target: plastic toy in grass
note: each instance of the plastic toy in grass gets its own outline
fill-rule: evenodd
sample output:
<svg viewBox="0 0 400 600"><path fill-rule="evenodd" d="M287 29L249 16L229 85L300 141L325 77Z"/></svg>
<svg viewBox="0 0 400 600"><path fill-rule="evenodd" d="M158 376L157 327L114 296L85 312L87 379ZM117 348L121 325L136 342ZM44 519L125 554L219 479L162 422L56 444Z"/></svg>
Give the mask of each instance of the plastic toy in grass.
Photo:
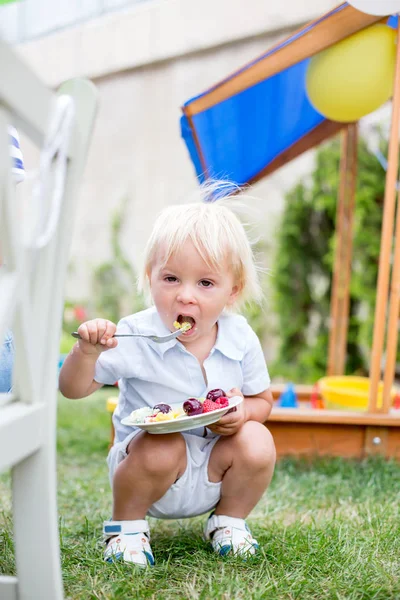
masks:
<svg viewBox="0 0 400 600"><path fill-rule="evenodd" d="M284 408L298 408L298 402L297 397L293 383L289 383L281 395L278 402L278 406Z"/></svg>

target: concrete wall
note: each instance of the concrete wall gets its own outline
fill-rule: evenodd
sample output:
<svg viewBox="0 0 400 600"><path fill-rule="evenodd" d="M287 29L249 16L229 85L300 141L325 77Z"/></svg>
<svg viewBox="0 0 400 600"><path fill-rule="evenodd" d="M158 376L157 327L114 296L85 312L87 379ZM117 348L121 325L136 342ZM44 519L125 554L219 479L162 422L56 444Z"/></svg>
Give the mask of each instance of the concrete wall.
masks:
<svg viewBox="0 0 400 600"><path fill-rule="evenodd" d="M67 78L80 75L92 78L99 90L100 103L93 141L80 196L80 206L74 232L71 261L74 267L67 282L68 297L79 299L89 295L91 267L105 261L110 255L110 220L113 210L119 207L123 198L128 197L129 208L123 236L123 246L129 259L138 267L143 247L149 233L155 213L165 205L183 201L197 186L194 172L179 131L180 105L192 96L200 92L262 52L292 30L327 10L336 3L329 0L310 0L306 3L290 0L274 3L263 0L205 0L201 3L185 0L164 0L141 3L127 11L111 14L19 46L18 51L33 67L45 82L54 87ZM307 154L253 188L253 194L261 198L257 204L266 238L271 237L276 220L281 210L284 191L302 174L310 170L313 155ZM24 148L27 169L34 168L37 161L36 153L26 144ZM25 194L29 189L29 182L25 186Z"/></svg>
<svg viewBox="0 0 400 600"><path fill-rule="evenodd" d="M152 0L29 0L24 0L0 6L0 36L9 43L19 43L44 36L56 31L76 25L114 11L129 9L132 5Z"/></svg>

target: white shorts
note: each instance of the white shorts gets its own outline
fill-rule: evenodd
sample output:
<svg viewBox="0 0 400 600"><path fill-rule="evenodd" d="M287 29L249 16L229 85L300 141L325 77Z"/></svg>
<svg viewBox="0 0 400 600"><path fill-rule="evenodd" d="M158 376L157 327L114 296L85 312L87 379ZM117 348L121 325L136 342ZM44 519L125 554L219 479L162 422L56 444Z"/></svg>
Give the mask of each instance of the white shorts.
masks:
<svg viewBox="0 0 400 600"><path fill-rule="evenodd" d="M184 432L182 434L186 442L187 466L183 474L167 491L162 497L151 506L147 514L152 517L163 519L174 519L191 517L203 514L213 509L220 500L221 488L221 482L215 483L208 480L208 465L211 452L219 437L209 435L205 438ZM137 429L121 442L115 444L110 450L107 460L111 486L115 471L118 465L127 455L126 450L129 443L141 430Z"/></svg>

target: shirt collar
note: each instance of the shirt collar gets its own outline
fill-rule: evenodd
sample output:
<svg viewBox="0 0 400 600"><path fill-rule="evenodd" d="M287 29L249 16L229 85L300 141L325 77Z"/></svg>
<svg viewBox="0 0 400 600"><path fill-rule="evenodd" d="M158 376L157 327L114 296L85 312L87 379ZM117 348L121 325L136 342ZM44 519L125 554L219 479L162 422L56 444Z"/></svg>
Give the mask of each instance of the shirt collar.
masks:
<svg viewBox="0 0 400 600"><path fill-rule="evenodd" d="M245 338L242 330L238 328L234 318L228 314L222 314L218 321L218 330L217 339L214 348L229 358L235 360L242 360L245 352Z"/></svg>

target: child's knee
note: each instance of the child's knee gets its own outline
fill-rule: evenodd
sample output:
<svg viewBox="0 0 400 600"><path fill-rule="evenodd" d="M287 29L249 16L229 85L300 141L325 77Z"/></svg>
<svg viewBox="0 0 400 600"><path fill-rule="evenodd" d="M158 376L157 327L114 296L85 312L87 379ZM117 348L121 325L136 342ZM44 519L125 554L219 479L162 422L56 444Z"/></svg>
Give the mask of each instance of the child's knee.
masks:
<svg viewBox="0 0 400 600"><path fill-rule="evenodd" d="M274 442L271 434L267 428L261 423L254 421L248 421L243 426L237 435L237 446L238 458L251 468L256 470L274 467L276 459L276 452Z"/></svg>
<svg viewBox="0 0 400 600"><path fill-rule="evenodd" d="M179 471L186 468L186 444L182 435L178 433L163 435L157 435L145 433L138 442L138 444L130 448L129 453L139 459L141 468L149 474L156 476L160 474L165 474L177 469Z"/></svg>

